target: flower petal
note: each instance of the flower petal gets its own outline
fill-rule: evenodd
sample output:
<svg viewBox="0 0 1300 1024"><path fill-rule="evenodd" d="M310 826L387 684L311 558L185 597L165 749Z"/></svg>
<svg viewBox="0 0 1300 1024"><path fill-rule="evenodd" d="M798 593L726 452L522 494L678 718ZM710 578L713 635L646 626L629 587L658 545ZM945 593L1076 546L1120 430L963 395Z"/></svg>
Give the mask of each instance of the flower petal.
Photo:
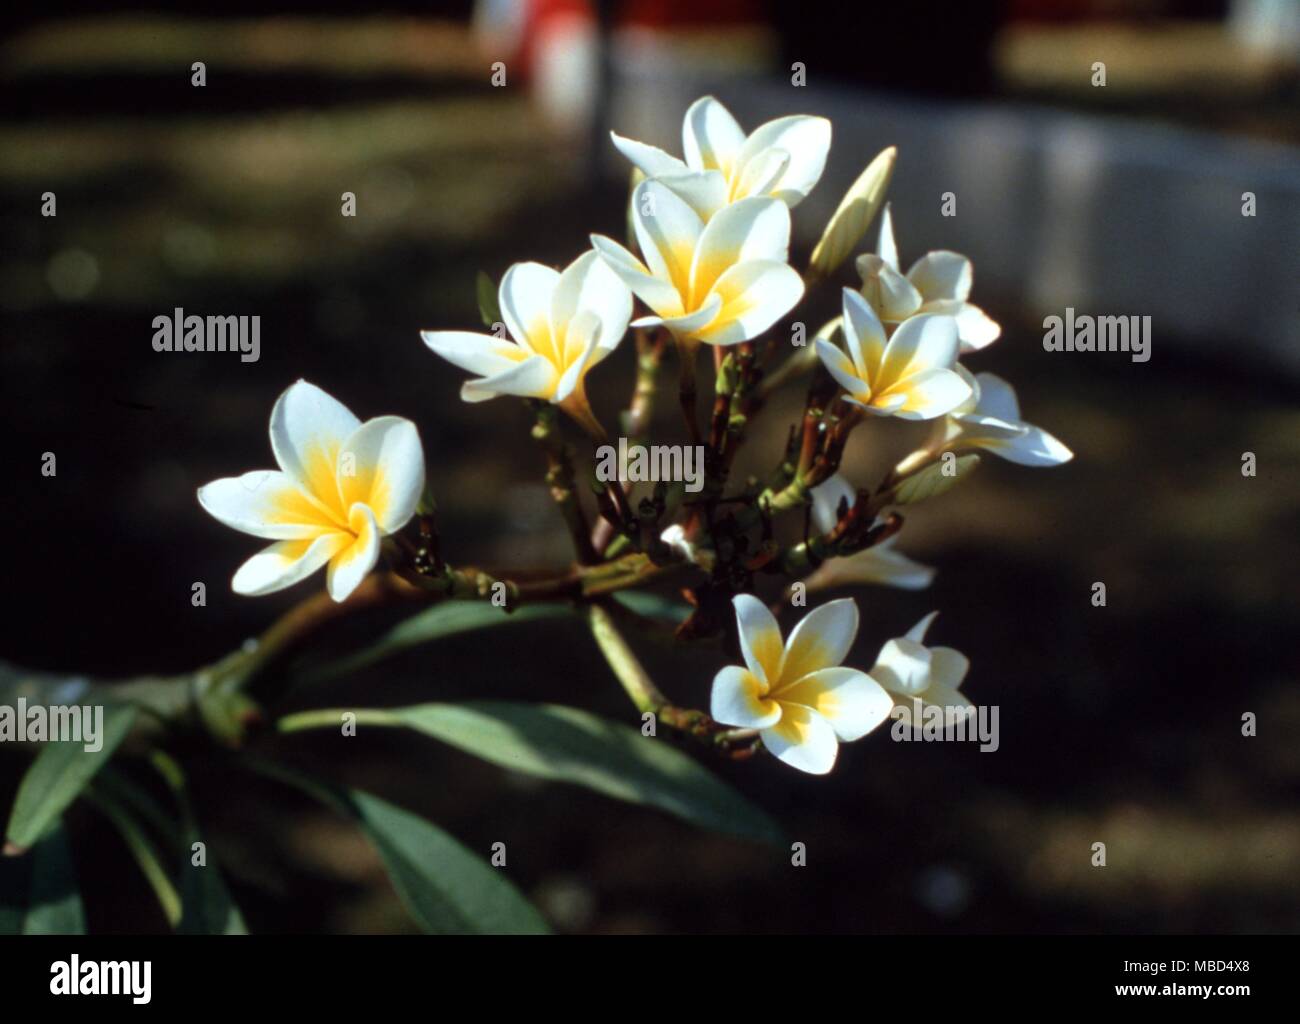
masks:
<svg viewBox="0 0 1300 1024"><path fill-rule="evenodd" d="M733 597L733 606L736 613L739 644L742 655L751 673L762 683L769 686L779 679L784 647L778 623L771 612L760 600L752 595L742 593Z"/></svg>
<svg viewBox="0 0 1300 1024"><path fill-rule="evenodd" d="M936 687L957 691L970 668L969 659L958 651L949 647L934 647L930 649L931 659L931 675L930 684L926 692L927 696Z"/></svg>
<svg viewBox="0 0 1300 1024"><path fill-rule="evenodd" d="M761 731L760 735L764 745L779 760L801 771L820 775L828 773L833 767L838 750L838 741L833 727L821 716L803 705L782 705L782 718L773 726Z"/></svg>
<svg viewBox="0 0 1300 1024"><path fill-rule="evenodd" d="M869 391L868 385L857 375L858 371L848 356L829 340L819 337L815 341L815 349L824 366L840 386L851 396L863 396Z"/></svg>
<svg viewBox="0 0 1300 1024"><path fill-rule="evenodd" d="M1022 420L1017 398L1013 386L1001 377L989 372L982 372L974 376L979 389L979 400L975 410L979 415L991 417L1017 425Z"/></svg>
<svg viewBox="0 0 1300 1024"><path fill-rule="evenodd" d="M460 368L481 376L488 376L506 371L529 355L529 350L503 338L477 332L457 331L422 331L421 338L433 352Z"/></svg>
<svg viewBox="0 0 1300 1024"><path fill-rule="evenodd" d="M638 186L633 195L634 230L647 267L655 277L671 283L684 300L689 294L690 273L696 246L704 227L703 221L688 204L665 185L655 180L648 180Z"/></svg>
<svg viewBox="0 0 1300 1024"><path fill-rule="evenodd" d="M932 300L925 302L914 311L918 313L945 315L956 318L960 345L960 353L964 355L985 348L1000 337L1001 327L977 306L958 300Z"/></svg>
<svg viewBox="0 0 1300 1024"><path fill-rule="evenodd" d="M899 270L899 263L896 243L892 223L891 205L886 203L883 209L877 247L877 255L888 265L895 270Z"/></svg>
<svg viewBox="0 0 1300 1024"><path fill-rule="evenodd" d="M657 147L621 136L611 131L610 135L615 146L622 154L648 177L688 172L687 164Z"/></svg>
<svg viewBox="0 0 1300 1024"><path fill-rule="evenodd" d="M197 496L202 507L217 520L234 529L265 539L309 539L338 527L318 503L306 497L291 478L279 471L261 470L245 473L239 477L218 479L198 489Z"/></svg>
<svg viewBox="0 0 1300 1024"><path fill-rule="evenodd" d="M566 400L578 385L597 351L602 327L599 317L594 312L584 309L569 323L566 338L566 359L568 348L581 346L557 381L552 401L558 404Z"/></svg>
<svg viewBox="0 0 1300 1024"><path fill-rule="evenodd" d="M593 248L575 259L561 274L553 295L550 315L553 335L558 339L564 339L566 358L572 354L570 340L567 336L570 322L582 311L590 311L597 319L595 343L608 350L615 348L626 332L632 309L632 296L626 285ZM584 337L578 351L585 349L588 338Z"/></svg>
<svg viewBox="0 0 1300 1024"><path fill-rule="evenodd" d="M797 683L804 677L820 670L839 666L847 655L856 637L859 625L859 615L856 603L851 597L829 602L809 612L793 630L785 647L779 685L773 688L773 695L784 701L787 687Z"/></svg>
<svg viewBox="0 0 1300 1024"><path fill-rule="evenodd" d="M964 256L948 250L930 251L915 261L907 273L907 278L920 293L925 301L940 300L954 300L964 302L969 296L973 280L973 272L970 260Z"/></svg>
<svg viewBox="0 0 1300 1024"><path fill-rule="evenodd" d="M339 526L347 523L346 507L341 506L335 476L338 454L343 444L362 424L344 405L319 388L301 379L281 394L273 409L270 421L270 433L272 448L280 468L306 493L318 502Z"/></svg>
<svg viewBox="0 0 1300 1024"><path fill-rule="evenodd" d="M402 528L412 517L423 490L425 478L425 461L418 430L410 420L394 416L384 416L367 421L348 440L340 453L337 476L342 504L350 509L359 501L370 509L382 534L391 534Z"/></svg>
<svg viewBox="0 0 1300 1024"><path fill-rule="evenodd" d="M724 105L710 95L697 100L688 108L683 121L683 151L687 165L697 171L718 170L729 176L745 141L744 132Z"/></svg>
<svg viewBox="0 0 1300 1024"><path fill-rule="evenodd" d="M773 148L760 153L746 165L736 184L735 193L737 197L758 197L769 196L787 170L791 161L791 155L784 150Z"/></svg>
<svg viewBox="0 0 1300 1024"><path fill-rule="evenodd" d="M743 262L754 260L765 260L783 263L787 262L791 228L789 209L778 200L767 198L753 198L733 203L717 213L704 228L695 247L690 274L691 294L698 297L707 294L726 271Z"/></svg>
<svg viewBox="0 0 1300 1024"><path fill-rule="evenodd" d="M924 308L922 295L908 279L876 254L865 254L858 257L854 264L863 281L862 294L883 322L900 323Z"/></svg>
<svg viewBox="0 0 1300 1024"><path fill-rule="evenodd" d="M977 709L971 700L954 688L932 684L921 697L924 705L944 708L947 713L944 719L950 719L953 725L962 719L976 713Z"/></svg>
<svg viewBox="0 0 1300 1024"><path fill-rule="evenodd" d="M663 326L679 338L695 338L698 332L706 328L716 320L724 304L720 295L710 295L701 307L694 312L676 317L643 317L634 322L634 326L641 327Z"/></svg>
<svg viewBox="0 0 1300 1024"><path fill-rule="evenodd" d="M687 203L705 223L728 204L728 187L726 178L720 171L688 172L656 176L656 180L662 183Z"/></svg>
<svg viewBox="0 0 1300 1024"><path fill-rule="evenodd" d="M237 593L248 596L257 596L284 589L302 580L323 566L338 552L346 547L352 538L348 533L338 531L321 535L311 540L283 540L269 546L243 563L232 580L232 589Z"/></svg>
<svg viewBox="0 0 1300 1024"><path fill-rule="evenodd" d="M887 393L888 397L901 396L904 400L893 410L893 414L903 419L916 420L932 419L950 412L968 398L970 393L969 385L951 369L931 368L907 377L903 382L892 386Z"/></svg>
<svg viewBox="0 0 1300 1024"><path fill-rule="evenodd" d="M831 143L831 122L825 118L805 115L793 115L766 122L749 135L735 160L742 177L749 163L768 149L780 149L791 155L790 162L769 192L791 207L797 205L814 187L822 175Z"/></svg>
<svg viewBox="0 0 1300 1024"><path fill-rule="evenodd" d="M904 381L909 377L934 368L951 369L959 352L955 318L924 314L909 318L898 326L886 345L880 373L880 386L883 390L891 384ZM963 399L969 395L970 387L961 381Z"/></svg>
<svg viewBox="0 0 1300 1024"><path fill-rule="evenodd" d="M462 387L461 398L469 402L479 402L502 395L511 395L549 399L553 394L558 375L555 367L551 361L540 355L532 355L504 372L480 380L468 381Z"/></svg>
<svg viewBox="0 0 1300 1024"><path fill-rule="evenodd" d="M856 369L858 377L873 388L877 386L887 346L886 332L879 317L862 295L849 288L843 288L842 303L843 314L842 327L850 357Z"/></svg>
<svg viewBox="0 0 1300 1024"><path fill-rule="evenodd" d="M847 508L852 508L857 499L856 491L844 475L837 472L818 485L812 488L810 494L812 501L812 520L819 533L829 533L838 524L840 503L847 502Z"/></svg>
<svg viewBox="0 0 1300 1024"><path fill-rule="evenodd" d="M869 673L879 684L892 693L906 697L922 694L930 683L931 654L920 642L910 636L891 639L885 643L875 664Z"/></svg>
<svg viewBox="0 0 1300 1024"><path fill-rule="evenodd" d="M730 345L751 339L761 334L797 305L804 292L804 284L797 271L785 263L772 260L752 260L732 267L722 274L714 284L708 300L721 299L721 307L716 318L705 328L694 333L699 340L716 345Z"/></svg>
<svg viewBox="0 0 1300 1024"><path fill-rule="evenodd" d="M839 741L850 742L859 739L884 722L894 706L894 700L884 688L866 673L848 667L831 667L807 675L792 687L782 690L779 699L783 711L792 704L810 708L830 723Z"/></svg>
<svg viewBox="0 0 1300 1024"><path fill-rule="evenodd" d="M1021 433L1009 438L995 437L979 438L973 446L983 448L1013 463L1034 467L1054 466L1069 461L1074 457L1072 451L1055 437L1041 428L1025 424Z"/></svg>
<svg viewBox="0 0 1300 1024"><path fill-rule="evenodd" d="M910 590L926 589L933 580L936 570L912 559L894 547L894 537L877 545L843 559L836 576L838 582L873 583Z"/></svg>
<svg viewBox="0 0 1300 1024"><path fill-rule="evenodd" d="M781 707L776 701L765 698L766 686L747 669L737 666L727 666L720 670L713 680L709 715L717 722L736 727L761 729L775 724L780 719L782 712Z"/></svg>
<svg viewBox="0 0 1300 1024"><path fill-rule="evenodd" d="M499 285L499 304L503 318L511 335L516 341L541 355L548 356L553 355L553 344L550 326L550 313L553 294L561 277L554 269L535 262L515 263L508 268Z"/></svg>
<svg viewBox="0 0 1300 1024"><path fill-rule="evenodd" d="M906 634L906 638L918 644L923 643L926 633L938 615L938 610L929 613L916 623Z"/></svg>
<svg viewBox="0 0 1300 1024"><path fill-rule="evenodd" d="M351 528L355 537L350 545L335 554L329 563L327 574L327 588L332 598L337 602L343 602L361 582L378 561L380 550L381 534L373 512L365 504L357 503L351 507L349 518Z"/></svg>
<svg viewBox="0 0 1300 1024"><path fill-rule="evenodd" d="M603 261L637 297L661 317L680 316L683 311L683 298L671 282L655 277L643 263L619 243L600 235L591 235L590 240Z"/></svg>

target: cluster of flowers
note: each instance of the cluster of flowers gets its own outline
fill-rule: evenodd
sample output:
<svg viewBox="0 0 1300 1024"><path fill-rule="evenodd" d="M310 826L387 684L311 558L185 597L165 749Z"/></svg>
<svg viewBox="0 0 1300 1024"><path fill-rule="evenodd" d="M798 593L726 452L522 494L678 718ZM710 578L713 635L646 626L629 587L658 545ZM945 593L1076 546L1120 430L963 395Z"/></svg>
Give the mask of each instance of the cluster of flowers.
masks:
<svg viewBox="0 0 1300 1024"><path fill-rule="evenodd" d="M587 398L586 375L617 347L631 326L669 331L686 366L701 345L732 346L757 338L788 314L804 296L804 278L788 263L792 213L822 176L832 137L828 120L809 116L779 117L747 135L721 103L708 96L690 106L683 125L683 158L614 134L613 141L643 177L631 193L630 227L639 255L607 237L591 235L592 247L561 271L532 262L511 265L499 284L498 306L507 335L432 330L421 335L431 351L475 376L460 391L467 403L511 394L556 404L589 430L598 429ZM970 373L958 360L995 342L1002 329L971 301L971 261L951 251L927 252L902 273L888 205L883 207L877 252L856 259L861 287L842 289L842 314L814 338L816 355L850 402L873 416L936 421L935 431L912 465L943 452L981 449L1025 465L1050 465L1069 460L1071 452L1050 434L1021 420L1013 388L993 373ZM388 415L364 423L314 385L299 380L275 403L269 431L278 469L215 481L198 491L202 506L225 525L275 542L242 565L232 583L239 594L262 594L283 589L326 565L328 593L342 602L377 563L382 537L402 529L414 514L424 487L425 460L412 422ZM836 599L808 613L785 642L769 608L748 593L733 598L743 665L723 668L712 683L711 715L719 723L757 732L772 755L812 774L830 771L840 742L858 739L887 719L897 699L971 710L959 688L969 664L956 650L923 645L933 613L903 637L889 640L869 673L841 666L859 629L856 602ZM812 258L812 272L825 277L854 248L877 208L863 217L862 190L880 182L862 177L838 209ZM850 556L857 579L915 588L927 585L934 572L891 549L888 542ZM857 498L855 488L838 473L811 490L814 523L828 533ZM633 295L650 312L633 322ZM664 535L688 549L679 526Z"/></svg>

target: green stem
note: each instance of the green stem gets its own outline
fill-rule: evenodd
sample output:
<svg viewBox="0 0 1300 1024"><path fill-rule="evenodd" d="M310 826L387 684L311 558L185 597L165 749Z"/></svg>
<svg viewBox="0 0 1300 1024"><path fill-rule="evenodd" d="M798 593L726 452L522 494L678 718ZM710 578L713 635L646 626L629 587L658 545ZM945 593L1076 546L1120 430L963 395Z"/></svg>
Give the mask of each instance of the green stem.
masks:
<svg viewBox="0 0 1300 1024"><path fill-rule="evenodd" d="M545 402L536 404L536 421L531 433L544 450L548 463L546 482L568 528L579 564L590 564L597 559L591 540L591 531L578 498L571 455L560 431L557 409Z"/></svg>
<svg viewBox="0 0 1300 1024"><path fill-rule="evenodd" d="M588 621L594 639L620 683L640 713L657 713L668 704L668 700L658 689L616 627L608 611L598 603L588 607Z"/></svg>

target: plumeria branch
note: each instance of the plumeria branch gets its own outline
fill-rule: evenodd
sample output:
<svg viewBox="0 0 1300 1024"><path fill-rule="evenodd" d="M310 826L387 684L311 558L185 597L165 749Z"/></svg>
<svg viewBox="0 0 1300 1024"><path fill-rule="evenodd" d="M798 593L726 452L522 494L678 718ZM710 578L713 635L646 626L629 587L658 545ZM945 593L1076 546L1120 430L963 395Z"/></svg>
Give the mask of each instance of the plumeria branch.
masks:
<svg viewBox="0 0 1300 1024"><path fill-rule="evenodd" d="M596 553L591 541L591 531L577 493L571 452L562 435L555 406L537 401L535 423L532 429L532 435L542 447L546 455L548 465L546 481L552 496L563 517L573 542L579 564L589 564L596 561Z"/></svg>
<svg viewBox="0 0 1300 1024"><path fill-rule="evenodd" d="M757 746L757 733L751 730L735 730L719 724L707 712L676 706L660 691L624 638L614 621L617 606L603 602L588 605L587 616L592 635L614 674L640 714L652 714L659 723L706 743L725 756L740 760L753 754Z"/></svg>
<svg viewBox="0 0 1300 1024"><path fill-rule="evenodd" d="M949 472L947 454L976 448L1025 465L1056 465L1071 458L1061 441L1022 419L1012 386L990 373L971 374L958 360L996 341L1001 328L969 300L973 278L969 259L947 250L925 253L904 272L885 205L876 249L853 262L862 284L841 290L841 312L774 368L784 337L802 338L799 303L832 281L880 209L898 154L883 150L849 188L825 229L802 278L790 263L791 213L822 177L832 134L827 119L802 115L777 118L747 133L718 100L703 96L685 113L682 157L615 135L614 144L640 171L629 200L629 246L600 235L563 270L525 261L508 267L485 319L492 334L439 329L421 334L430 350L471 374L460 394L469 403L510 395L526 398L535 415L532 433L546 455L546 482L573 543L575 563L556 571L496 571L446 564L426 487L424 458L415 424L389 415L363 423L335 399L302 380L283 393L271 415L271 444L279 469L219 480L200 490L199 500L219 521L272 543L242 565L232 583L239 594L270 594L327 567L327 593L294 608L253 645L187 677L142 682L140 692L162 718L194 707L211 733L235 743L260 714L253 684L343 614L396 601L490 600L508 612L527 602L579 605L612 669L637 708L736 757L762 744L777 757L809 773L830 771L838 742L854 739L882 722L894 694L955 697L966 663L956 652L921 645L929 619L885 646L873 676L841 666L858 627L856 603L842 599L812 610L788 638L754 591L757 576L831 578L836 557L873 581L924 587L933 571L881 546L900 530L902 517L885 509L940 493L979 460L968 453ZM678 358L678 400L690 445L704 447L703 485L685 497L653 469L654 491L634 502L631 482L585 478L562 431L562 411L599 446L609 441L587 398L588 376L626 336L635 310L636 384L619 426L634 446L648 440L663 359L670 343ZM615 624L631 613L609 596L673 580L694 609L675 634L684 641L725 636L744 661L717 674L709 713L676 706L657 689ZM777 388L810 375L806 399L779 466L767 482L728 488L731 468L751 422ZM874 491L858 490L838 473L850 436L869 416L932 422L931 439L891 470ZM707 423L697 420L697 361L701 346L712 348L714 387ZM783 542L776 519L786 513L803 514L801 540ZM591 482L600 519L592 524L581 491ZM382 554L388 571L372 572Z"/></svg>

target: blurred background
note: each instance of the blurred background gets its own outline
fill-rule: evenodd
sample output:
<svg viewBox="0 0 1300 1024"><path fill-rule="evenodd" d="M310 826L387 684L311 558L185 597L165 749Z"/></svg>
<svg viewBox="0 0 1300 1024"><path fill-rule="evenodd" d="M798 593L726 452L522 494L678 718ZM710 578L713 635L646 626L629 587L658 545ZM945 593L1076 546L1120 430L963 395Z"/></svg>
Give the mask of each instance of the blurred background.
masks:
<svg viewBox="0 0 1300 1024"><path fill-rule="evenodd" d="M461 373L423 348L420 328L478 328L474 279L522 259L567 264L593 231L622 236L628 171L606 139L608 129L680 152L680 116L697 95L717 94L748 129L788 112L830 115L836 132L824 179L794 216L799 267L846 186L884 145L901 147L890 198L903 262L942 246L974 259L975 300L1003 324L1003 339L968 363L1016 383L1025 416L1074 448L1072 464L1038 472L991 460L957 490L910 513L898 547L940 571L929 592L855 591L865 619L853 662L869 666L881 643L939 607L931 638L971 657L966 693L1000 709L1001 746L893 743L883 732L844 749L830 779L804 777L769 759L716 768L808 845L808 865L577 789L540 786L425 740L393 734L359 736L344 764L320 738L259 739L261 751L357 783L432 818L476 850L507 842L511 876L561 930L580 932L876 932L1293 931L1300 927L1300 692L1297 688L1300 418L1300 5L1290 0L1014 0L1002 3L770 4L752 0L370 4L363 16L297 2L268 17L259 4L239 1L115 14L90 1L5 12L0 58L0 387L13 467L0 500L8 534L2 658L32 668L110 678L194 668L256 635L321 581L256 601L230 594L228 578L256 544L204 515L193 495L202 482L271 464L266 422L274 397L299 376L325 387L363 417L396 412L420 425L453 563L562 565L569 549L519 402L460 403ZM373 851L350 826L214 754L191 752L200 818L253 932L411 930ZM382 705L478 696L551 701L636 719L580 625L524 624L423 649L299 698L299 706ZM165 926L120 840L94 813L74 809L69 822L92 931L154 931ZM261 358L152 352L152 318L179 306L195 313L261 315ZM1151 315L1153 358L1042 351L1042 318L1065 308L1102 315ZM721 653L637 646L677 702L703 705ZM845 470L870 483L925 429L874 424L855 435ZM802 400L791 393L756 422L741 471L769 470ZM632 391L633 353L627 345L590 380L597 410L608 423ZM7 807L27 755L0 748L0 805ZM827 288L807 316L820 324L836 304ZM1107 868L1090 867L1092 843L1107 843ZM57 477L39 476L44 451L57 453ZM193 582L207 582L207 607L190 605ZM680 438L669 401L660 437ZM355 193L357 217L340 216L341 193ZM42 193L56 193L57 217L41 217ZM1107 607L1091 606L1093 582L1107 584ZM957 216L940 215L942 193L956 193ZM1258 736L1242 737L1243 713L1258 715ZM206 86L191 86L192 62L206 63ZM1257 476L1242 476L1243 452L1256 453Z"/></svg>

